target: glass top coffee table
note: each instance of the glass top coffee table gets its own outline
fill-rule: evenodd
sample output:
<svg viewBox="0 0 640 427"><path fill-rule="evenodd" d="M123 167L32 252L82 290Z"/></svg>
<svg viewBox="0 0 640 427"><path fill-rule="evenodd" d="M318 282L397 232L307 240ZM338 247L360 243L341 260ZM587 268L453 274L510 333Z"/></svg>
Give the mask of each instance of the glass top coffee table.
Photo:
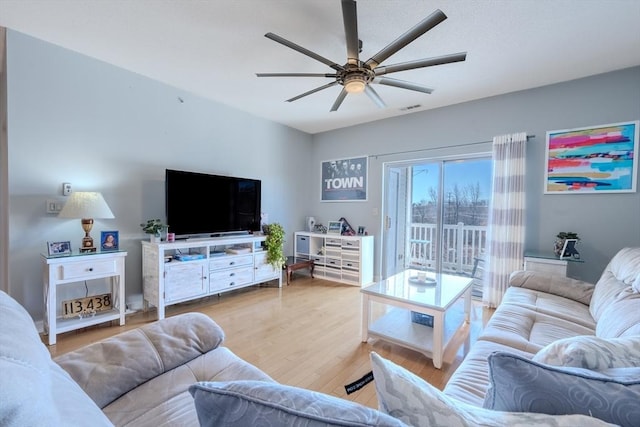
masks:
<svg viewBox="0 0 640 427"><path fill-rule="evenodd" d="M470 318L472 278L443 274L427 273L409 269L365 288L361 289L363 305L362 316L362 342L366 342L369 338L379 338L420 352L431 358L437 370L442 367L443 354L455 334Z"/></svg>

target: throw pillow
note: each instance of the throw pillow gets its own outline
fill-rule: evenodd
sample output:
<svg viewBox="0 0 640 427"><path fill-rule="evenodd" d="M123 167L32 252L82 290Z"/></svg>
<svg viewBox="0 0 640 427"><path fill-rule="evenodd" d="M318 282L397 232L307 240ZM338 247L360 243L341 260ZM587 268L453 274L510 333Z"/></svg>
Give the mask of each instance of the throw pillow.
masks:
<svg viewBox="0 0 640 427"><path fill-rule="evenodd" d="M487 426L503 427L512 426L526 426L531 425L555 427L591 427L608 425L602 421L582 415L551 416L543 414L531 413L512 413L495 411L476 407L457 400L446 395L416 375L372 352L371 357L376 389L380 410L412 426L448 427Z"/></svg>
<svg viewBox="0 0 640 427"><path fill-rule="evenodd" d="M634 367L640 366L640 336L605 339L594 336L576 336L555 341L542 349L532 358L534 362L556 366L575 367L593 370L599 370L611 368Z"/></svg>
<svg viewBox="0 0 640 427"><path fill-rule="evenodd" d="M579 368L563 368L540 364L519 356L503 352L496 352L489 356L489 369L490 385L485 398L484 407L501 411L518 411L544 413L552 415L575 414L589 415L621 426L637 426L640 416L640 368L618 368L596 371Z"/></svg>
<svg viewBox="0 0 640 427"><path fill-rule="evenodd" d="M202 427L249 426L304 426L309 427L332 426L373 426L396 427L405 426L402 422L371 408L343 399L317 392L276 383L245 380L247 381L213 382L200 382L188 388L194 399L199 422Z"/></svg>

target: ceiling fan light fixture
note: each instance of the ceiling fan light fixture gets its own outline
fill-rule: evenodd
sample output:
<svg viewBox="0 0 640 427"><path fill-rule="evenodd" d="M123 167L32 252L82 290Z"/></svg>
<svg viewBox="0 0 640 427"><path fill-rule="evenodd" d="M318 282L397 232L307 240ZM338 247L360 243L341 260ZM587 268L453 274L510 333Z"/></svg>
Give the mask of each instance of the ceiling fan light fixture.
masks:
<svg viewBox="0 0 640 427"><path fill-rule="evenodd" d="M365 90L366 82L363 76L358 75L354 75L348 77L345 81L344 86L345 90L349 93L361 93Z"/></svg>

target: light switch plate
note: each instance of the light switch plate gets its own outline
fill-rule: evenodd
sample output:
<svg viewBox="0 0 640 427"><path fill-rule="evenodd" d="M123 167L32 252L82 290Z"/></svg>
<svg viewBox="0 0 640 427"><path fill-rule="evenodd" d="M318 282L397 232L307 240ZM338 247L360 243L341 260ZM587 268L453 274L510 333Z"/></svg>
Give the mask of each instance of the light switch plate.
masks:
<svg viewBox="0 0 640 427"><path fill-rule="evenodd" d="M62 209L64 202L60 200L52 199L47 199L46 202L46 213L51 214L55 214L59 213Z"/></svg>

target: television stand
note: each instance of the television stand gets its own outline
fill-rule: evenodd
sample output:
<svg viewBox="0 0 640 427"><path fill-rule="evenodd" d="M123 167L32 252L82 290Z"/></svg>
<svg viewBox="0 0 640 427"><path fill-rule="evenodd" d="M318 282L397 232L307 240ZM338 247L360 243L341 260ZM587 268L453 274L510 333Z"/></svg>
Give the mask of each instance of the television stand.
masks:
<svg viewBox="0 0 640 427"><path fill-rule="evenodd" d="M266 261L266 253L261 246L267 236L246 235L188 239L183 241L154 243L142 240L142 261L144 306L145 312L150 306L156 306L159 320L165 317L165 306L226 292L274 280L278 280L278 287L282 287L282 270L274 267Z"/></svg>

